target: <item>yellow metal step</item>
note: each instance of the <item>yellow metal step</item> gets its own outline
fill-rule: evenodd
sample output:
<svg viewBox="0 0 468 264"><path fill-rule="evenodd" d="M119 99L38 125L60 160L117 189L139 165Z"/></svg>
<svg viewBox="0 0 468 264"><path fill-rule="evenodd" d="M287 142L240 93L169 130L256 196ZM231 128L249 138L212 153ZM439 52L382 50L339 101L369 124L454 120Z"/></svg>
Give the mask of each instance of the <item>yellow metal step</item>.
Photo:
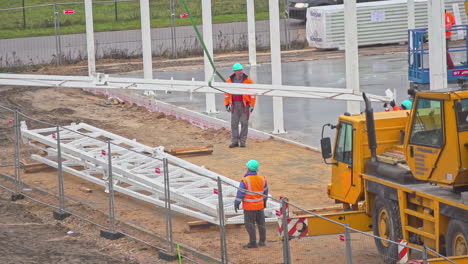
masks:
<svg viewBox="0 0 468 264"><path fill-rule="evenodd" d="M414 216L418 218L433 222L435 222L435 218L429 215L423 214L413 210L409 209L404 209L404 213Z"/></svg>
<svg viewBox="0 0 468 264"><path fill-rule="evenodd" d="M405 230L413 233L418 234L425 237L435 240L436 238L436 236L434 234L426 232L410 226L407 225L403 228L405 228Z"/></svg>

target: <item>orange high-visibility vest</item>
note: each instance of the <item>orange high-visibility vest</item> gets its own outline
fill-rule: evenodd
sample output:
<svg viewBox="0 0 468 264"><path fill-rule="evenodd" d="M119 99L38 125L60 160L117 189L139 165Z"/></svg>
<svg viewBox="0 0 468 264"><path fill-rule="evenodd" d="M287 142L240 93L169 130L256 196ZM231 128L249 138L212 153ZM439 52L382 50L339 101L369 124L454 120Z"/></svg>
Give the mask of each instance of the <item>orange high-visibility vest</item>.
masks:
<svg viewBox="0 0 468 264"><path fill-rule="evenodd" d="M452 32L451 30L453 25L455 25L455 19L454 15L450 12L445 12L445 21L446 33L446 37L450 37L452 36Z"/></svg>
<svg viewBox="0 0 468 264"><path fill-rule="evenodd" d="M246 191L242 202L243 208L245 210L251 211L264 209L264 201L263 203L264 198L263 193L265 188L266 180L265 176L255 175L250 175L241 179L244 183L248 192Z"/></svg>
<svg viewBox="0 0 468 264"><path fill-rule="evenodd" d="M256 95L249 95L243 94L242 97L244 106L250 105L248 106L254 107L256 103ZM230 94L226 93L224 99L224 105L232 105L232 94ZM253 80L249 77L247 75L243 75L246 77L242 82L242 83L249 84L253 84ZM225 81L228 83L233 83L232 79L234 78L234 74L233 74Z"/></svg>

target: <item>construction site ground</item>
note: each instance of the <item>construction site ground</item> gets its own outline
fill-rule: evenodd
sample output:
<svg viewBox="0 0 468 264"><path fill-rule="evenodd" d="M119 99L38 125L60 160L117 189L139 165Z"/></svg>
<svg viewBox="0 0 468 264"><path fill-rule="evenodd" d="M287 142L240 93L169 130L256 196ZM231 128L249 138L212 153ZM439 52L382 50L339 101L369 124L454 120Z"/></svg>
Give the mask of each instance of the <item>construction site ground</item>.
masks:
<svg viewBox="0 0 468 264"><path fill-rule="evenodd" d="M47 88L7 86L0 87L0 105L15 109L30 117L60 125L83 122L125 137L136 140L148 146L162 146L169 148L214 145L213 154L184 158L189 161L235 180L240 180L245 172L245 163L250 159L257 159L260 163L260 173L267 177L271 194L276 197L288 197L289 201L306 209L335 206L334 201L327 197L326 186L330 181L330 167L324 164L320 153L276 140L248 140L246 148L228 148L230 141L230 130L203 130L183 121L158 113L151 113L139 106L122 104L103 107L105 98L92 95L79 89ZM111 242L99 237L99 228L72 217L60 222L53 220L50 208L38 204L27 199L13 203L7 201L7 193L2 193L0 201L0 229L2 254L0 262L5 263L79 263L121 263L159 263L157 252L128 238ZM228 230L228 245L230 261L237 263L251 263L253 258L257 263L282 263L281 246L277 236L277 226L269 223L267 239L269 246L260 249L246 250L241 247L248 241L246 231L240 227ZM343 263L345 252L336 235L315 240L292 240L293 263ZM219 256L219 235L217 229L189 233L185 231L185 223L197 220L177 213L174 219L174 239L213 256ZM163 235L165 217L151 205L117 195L117 214L156 229L160 228ZM106 202L106 195L102 189L71 175L65 174L65 192L76 199L104 206ZM283 61L289 62L305 60L338 58L343 57L343 52L307 49L284 52ZM9 114L0 111L0 128L1 164L11 164L14 151L11 131L5 127ZM141 60L105 60L98 62L97 71L112 74L141 70ZM203 58L187 58L176 60L155 59L155 70L164 70L185 67L202 69ZM53 189L57 179L55 170L45 170L40 172L21 175L26 182ZM86 75L88 65L83 64L55 67L49 66L38 70L38 74L71 75ZM370 263L380 263L372 240L367 238L356 250L355 260ZM362 48L360 55L386 54L406 51L405 45ZM234 61L247 62L247 54L239 52L217 56L214 60L220 65L229 65ZM269 53L259 54L259 62L268 62ZM47 255L62 256L65 262L53 260ZM70 229L80 235L70 236L65 233ZM79 190L84 186L92 190L91 194ZM11 174L11 170L3 168L0 172ZM23 158L30 154L23 151ZM26 251L26 247L37 250ZM38 259L28 262L34 256Z"/></svg>

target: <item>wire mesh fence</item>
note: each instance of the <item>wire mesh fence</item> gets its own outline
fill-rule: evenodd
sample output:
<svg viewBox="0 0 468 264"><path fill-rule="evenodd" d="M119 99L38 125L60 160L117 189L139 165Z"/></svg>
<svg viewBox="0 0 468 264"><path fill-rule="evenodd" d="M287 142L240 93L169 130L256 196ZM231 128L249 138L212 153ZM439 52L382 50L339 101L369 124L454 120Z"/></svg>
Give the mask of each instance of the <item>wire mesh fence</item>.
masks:
<svg viewBox="0 0 468 264"><path fill-rule="evenodd" d="M0 16L7 18L0 22L0 45L5 48L0 54L0 67L5 71L19 71L25 67L43 64L58 64L75 63L87 58L84 3L77 1L63 2L61 3L45 3L41 5L20 7L8 5L4 9L0 9ZM138 0L116 0L114 1L93 1L93 12L96 52L96 59L109 58L118 59L141 58L140 8ZM181 57L203 54L202 47L187 17L187 12L179 1L150 1L152 36L152 52L154 56ZM235 50L247 50L248 44L246 1L213 0L212 4L213 28L213 47L216 52L227 52ZM257 47L263 49L269 46L268 0L255 1L256 31ZM296 42L305 42L301 29L288 27L288 23L281 24L281 42L287 47ZM201 0L188 2L190 13L200 29L202 21L202 8ZM287 0L283 0L279 4L282 8Z"/></svg>
<svg viewBox="0 0 468 264"><path fill-rule="evenodd" d="M256 247L245 247L251 240L243 225L242 211L236 212L234 207L237 191L248 192L229 181L215 180L217 185L209 184L213 179L206 175L206 181L191 182L192 187L199 186L198 191L191 188L181 191L179 186L186 186L189 178L180 176L185 173L193 177L197 176L188 167L180 165L176 159L170 161L131 141L81 124L72 124L68 126L59 126L31 118L11 109L0 107L0 130L3 136L1 143L8 155L2 155L0 171L0 186L12 193L12 199L21 195L52 208L55 219L62 220L71 215L100 227L104 237L115 239L123 235L134 239L173 257L179 255L184 257L184 262L202 263L396 263L404 258L408 261L417 260L428 263L429 255L447 259L429 248L413 248L404 241L396 241L375 236L372 232L363 232L290 203L286 200L269 197L266 212L266 237L264 246L259 235L259 222L255 226ZM193 203L197 199L204 199L209 204L214 205L214 210L198 207ZM201 222L192 214L212 213L213 220ZM309 220L310 215L325 221L328 225L312 224ZM198 197L187 201L187 193L194 193ZM269 221L273 209L278 221ZM321 230L328 235L312 235Z"/></svg>

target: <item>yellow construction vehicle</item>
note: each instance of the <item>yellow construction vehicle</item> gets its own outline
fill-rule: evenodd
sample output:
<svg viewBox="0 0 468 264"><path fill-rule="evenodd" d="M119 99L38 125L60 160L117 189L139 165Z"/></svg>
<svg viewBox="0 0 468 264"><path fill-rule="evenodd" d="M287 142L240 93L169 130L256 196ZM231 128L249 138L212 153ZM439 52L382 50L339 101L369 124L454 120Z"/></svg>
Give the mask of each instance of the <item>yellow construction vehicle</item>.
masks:
<svg viewBox="0 0 468 264"><path fill-rule="evenodd" d="M332 172L331 183L328 187L329 197L344 205L344 210L323 215L362 231L373 231L376 236L395 241L402 239L406 240L410 246L417 248L428 247L446 256L465 256L457 259L457 263L468 263L468 103L468 90L461 89L456 91L444 91L416 93L411 110L407 110L373 113L370 102L364 94L366 109L365 113L356 115L341 115L337 125L326 124L324 128L328 126L337 129L333 154L330 138L321 138L322 154L326 163L331 164ZM343 228L316 217L299 215L290 217L302 218L307 217L308 235L343 233ZM377 239L375 244L386 263L392 263L398 259L398 245Z"/></svg>

